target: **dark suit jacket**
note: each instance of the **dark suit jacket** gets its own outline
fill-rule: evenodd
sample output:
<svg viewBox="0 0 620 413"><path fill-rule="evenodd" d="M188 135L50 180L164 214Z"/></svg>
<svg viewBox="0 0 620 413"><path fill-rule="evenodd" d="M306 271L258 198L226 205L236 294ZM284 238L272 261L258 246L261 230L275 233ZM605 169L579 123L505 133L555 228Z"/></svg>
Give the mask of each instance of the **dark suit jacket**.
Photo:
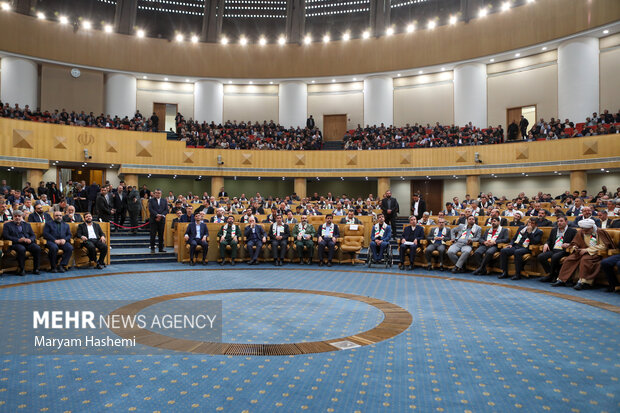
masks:
<svg viewBox="0 0 620 413"><path fill-rule="evenodd" d="M506 218L500 217L500 226L504 227L509 225ZM488 218L485 222L485 226L490 226L491 224L491 218Z"/></svg>
<svg viewBox="0 0 620 413"><path fill-rule="evenodd" d="M158 206L157 198L151 198L148 202L148 206L150 217L151 222L154 222L157 216L157 215L161 215L165 216L168 212L168 206L167 202L165 198L160 198Z"/></svg>
<svg viewBox="0 0 620 413"><path fill-rule="evenodd" d="M47 221L44 227L43 233L43 237L49 242L54 242L55 240L64 239L69 242L72 236L70 228L68 224L64 221L60 223L60 230L57 223L53 221Z"/></svg>
<svg viewBox="0 0 620 413"><path fill-rule="evenodd" d="M185 234L186 235L188 235L190 240L195 239L197 234L196 231L196 227L195 223L190 223L187 227ZM209 237L209 234L207 226L205 223L200 223L200 237L201 239L205 236Z"/></svg>
<svg viewBox="0 0 620 413"><path fill-rule="evenodd" d="M76 235L77 238L82 238L80 237L84 236L88 238L88 231L87 224L84 222L80 224L79 223ZM105 235L101 229L101 228L97 223L93 221L92 224L94 228L94 230L98 240Z"/></svg>
<svg viewBox="0 0 620 413"><path fill-rule="evenodd" d="M563 243L569 243L569 245L577 232L574 228L567 226L564 235ZM558 228L554 227L551 231L546 243L551 250L553 250L555 242L557 236Z"/></svg>
<svg viewBox="0 0 620 413"><path fill-rule="evenodd" d="M87 199L92 201L96 200L97 197L100 190L100 189L99 185L95 184L91 184L93 185L88 186L87 195Z"/></svg>
<svg viewBox="0 0 620 413"><path fill-rule="evenodd" d="M70 222L83 222L82 216L76 213L77 214L74 214L74 220L72 221L71 220L68 214L63 216L63 221L68 223Z"/></svg>
<svg viewBox="0 0 620 413"><path fill-rule="evenodd" d="M576 208L573 206L569 208L566 213L567 216L577 216L581 213L581 209L584 207L578 208Z"/></svg>
<svg viewBox="0 0 620 413"><path fill-rule="evenodd" d="M616 218L618 219L613 220L610 226L610 228L620 228L620 218Z"/></svg>
<svg viewBox="0 0 620 413"><path fill-rule="evenodd" d="M465 217L460 217L455 221L454 225L468 224L467 223L467 218ZM475 224L478 225L479 221L479 217L476 217L475 215Z"/></svg>
<svg viewBox="0 0 620 413"><path fill-rule="evenodd" d="M116 192L113 197L114 208L118 211L119 210L123 210L127 209L128 201L128 196L126 192L124 192L120 193Z"/></svg>
<svg viewBox="0 0 620 413"><path fill-rule="evenodd" d="M553 225L553 223L549 220L545 218L546 219L540 219L539 217L538 222L538 227L552 227Z"/></svg>
<svg viewBox="0 0 620 413"><path fill-rule="evenodd" d="M424 233L424 227L417 225L413 230L410 224L404 228L404 229L400 239L405 239L405 241L413 242L416 238L418 241L419 246L419 242L425 238Z"/></svg>
<svg viewBox="0 0 620 413"><path fill-rule="evenodd" d="M290 232L289 225L284 223L283 222L284 231L283 235L282 233L283 239L288 239L290 236ZM273 232L274 226L277 224L273 223L270 227L269 231L268 236L271 241L276 240L275 236Z"/></svg>
<svg viewBox="0 0 620 413"><path fill-rule="evenodd" d="M418 213L416 216L416 217L419 221L423 215L423 214L426 210L426 204L424 200L420 199L418 202ZM414 210L414 203L412 200L411 207L411 213L413 216Z"/></svg>
<svg viewBox="0 0 620 413"><path fill-rule="evenodd" d="M3 229L3 233L2 235L4 239L12 241L14 243L18 243L18 239L22 237L29 238L32 242L36 241L35 235L29 223L25 222L21 222L22 230L22 234L19 233L17 229L17 225L13 220L4 224Z"/></svg>
<svg viewBox="0 0 620 413"><path fill-rule="evenodd" d="M530 242L529 245L536 245L540 244L543 233L538 227L532 232L528 234L527 231L521 239L517 245L516 241L519 236L520 232L526 225L521 225L510 243L515 246L523 246L524 241L529 238Z"/></svg>
<svg viewBox="0 0 620 413"><path fill-rule="evenodd" d="M390 199L386 198L383 198L380 205L381 205L381 210L382 210L384 214L386 214L388 209L392 209L392 214L396 214L397 215L399 211L399 206L398 202L395 198L391 197Z"/></svg>
<svg viewBox="0 0 620 413"><path fill-rule="evenodd" d="M503 227L503 224L501 224L502 227L500 232L498 236L495 240L496 244L505 243L503 244L510 242L510 239L509 232L508 228ZM493 228L491 227L486 230L482 236L481 240L480 238L480 243L487 241L488 234L492 234Z"/></svg>
<svg viewBox="0 0 620 413"><path fill-rule="evenodd" d="M256 231L255 232L257 238L262 240L263 237L266 237L266 235L263 228L261 224L256 224L255 227ZM251 233L252 235L251 226L247 225L244 230L244 237L247 243L247 240L251 239Z"/></svg>
<svg viewBox="0 0 620 413"><path fill-rule="evenodd" d="M133 190L127 194L127 207L130 212L136 212L140 211L142 207L141 200L140 196L138 191L134 189L135 190Z"/></svg>
<svg viewBox="0 0 620 413"><path fill-rule="evenodd" d="M333 223L331 224L334 226L333 237L334 239L339 237L340 236L339 231L339 226ZM325 226L325 222L324 224L321 224L318 229L316 234L317 238L320 236L322 236L322 232Z"/></svg>
<svg viewBox="0 0 620 413"><path fill-rule="evenodd" d="M346 216L342 218L339 223L342 224L347 224L347 218ZM358 225L361 225L362 223L358 218L354 217L354 223Z"/></svg>
<svg viewBox="0 0 620 413"><path fill-rule="evenodd" d="M31 214L30 214L28 218L28 222L30 222L39 223L44 222L39 215L35 212ZM43 215L45 222L52 221L52 220L51 216L47 213L45 212L41 215Z"/></svg>
<svg viewBox="0 0 620 413"><path fill-rule="evenodd" d="M195 221L194 220L193 218L195 214L193 214L190 216L186 215L188 214L183 214L178 220L178 222L186 222L190 223Z"/></svg>
<svg viewBox="0 0 620 413"><path fill-rule="evenodd" d="M113 207L109 203L106 197L101 194L97 196L96 202L96 206L98 217L103 221L107 222L111 220L111 214L112 216L111 210Z"/></svg>
<svg viewBox="0 0 620 413"><path fill-rule="evenodd" d="M225 192L220 192L218 193L218 197L228 197L228 196L227 192L223 191Z"/></svg>

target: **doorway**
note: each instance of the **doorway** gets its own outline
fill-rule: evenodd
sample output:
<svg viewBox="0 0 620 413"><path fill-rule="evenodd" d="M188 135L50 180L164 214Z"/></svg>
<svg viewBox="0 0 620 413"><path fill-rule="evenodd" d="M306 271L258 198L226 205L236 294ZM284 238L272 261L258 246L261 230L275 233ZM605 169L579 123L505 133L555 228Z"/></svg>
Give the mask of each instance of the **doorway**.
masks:
<svg viewBox="0 0 620 413"><path fill-rule="evenodd" d="M411 194L419 193L421 197L426 203L426 210L430 213L436 215L439 211L443 210L443 188L444 184L442 179L429 179L425 180L411 180Z"/></svg>
<svg viewBox="0 0 620 413"><path fill-rule="evenodd" d="M511 108L507 109L507 120L506 131L508 130L508 126L514 121L519 125L522 115L528 121L527 132L531 129L536 122L537 117L536 112L536 105L529 105L531 106L526 106ZM519 129L518 138L523 138L520 128Z"/></svg>
<svg viewBox="0 0 620 413"><path fill-rule="evenodd" d="M169 132L171 128L176 133L176 123L175 118L178 111L178 105L170 103L153 103L153 110L159 119L158 130L163 131Z"/></svg>
<svg viewBox="0 0 620 413"><path fill-rule="evenodd" d="M323 115L323 139L327 141L338 141L342 140L346 132L347 128L347 114L339 114L337 115Z"/></svg>
<svg viewBox="0 0 620 413"><path fill-rule="evenodd" d="M87 186L93 183L96 183L101 186L105 184L105 173L103 169L91 168L57 168L57 187L62 190L66 184L67 181L71 180L74 182L78 182L85 181Z"/></svg>

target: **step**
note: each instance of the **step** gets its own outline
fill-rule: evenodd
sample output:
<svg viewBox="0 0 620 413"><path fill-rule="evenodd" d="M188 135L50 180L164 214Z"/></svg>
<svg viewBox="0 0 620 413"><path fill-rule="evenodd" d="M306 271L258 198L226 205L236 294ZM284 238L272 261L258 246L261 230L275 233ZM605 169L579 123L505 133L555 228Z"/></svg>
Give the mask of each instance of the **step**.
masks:
<svg viewBox="0 0 620 413"><path fill-rule="evenodd" d="M133 242L116 243L113 241L110 242L110 246L115 249L122 248L140 248L147 249L150 247L150 243L147 239L143 242Z"/></svg>
<svg viewBox="0 0 620 413"><path fill-rule="evenodd" d="M149 256L145 258L125 258L111 257L111 263L115 265L120 264L129 264L156 263L177 262L177 257L158 257L154 255L153 256Z"/></svg>
<svg viewBox="0 0 620 413"><path fill-rule="evenodd" d="M150 239L150 235L146 234L141 234L133 236L131 235L120 235L116 234L113 236L111 236L111 241L127 242L144 241L144 240L149 241Z"/></svg>
<svg viewBox="0 0 620 413"><path fill-rule="evenodd" d="M148 252L137 249L133 249L123 249L119 253L119 249L112 249L110 255L111 259L116 259L120 258L123 259L127 258L146 259L157 257L172 258L176 259L176 255L174 251L170 252L162 253L157 252L152 254L147 250Z"/></svg>

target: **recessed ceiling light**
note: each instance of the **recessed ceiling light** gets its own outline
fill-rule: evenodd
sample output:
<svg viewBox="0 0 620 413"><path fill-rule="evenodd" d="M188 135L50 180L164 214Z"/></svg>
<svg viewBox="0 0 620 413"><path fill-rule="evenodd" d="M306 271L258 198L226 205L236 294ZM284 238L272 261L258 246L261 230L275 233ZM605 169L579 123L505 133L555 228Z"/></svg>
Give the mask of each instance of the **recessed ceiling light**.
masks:
<svg viewBox="0 0 620 413"><path fill-rule="evenodd" d="M331 81L332 83L336 82L336 79L332 79Z"/></svg>
<svg viewBox="0 0 620 413"><path fill-rule="evenodd" d="M501 7L501 11L505 11L504 12L509 10L510 8L510 3L507 1L503 3Z"/></svg>
<svg viewBox="0 0 620 413"><path fill-rule="evenodd" d="M362 38L364 39L368 39L370 36L370 32L368 31L364 31L362 34Z"/></svg>
<svg viewBox="0 0 620 413"><path fill-rule="evenodd" d="M190 82L190 79L185 79L186 82Z"/></svg>
<svg viewBox="0 0 620 413"><path fill-rule="evenodd" d="M314 84L315 82L315 80L313 80L310 82Z"/></svg>
<svg viewBox="0 0 620 413"><path fill-rule="evenodd" d="M184 38L184 36L180 33L176 35L175 38L177 42L183 42Z"/></svg>
<svg viewBox="0 0 620 413"><path fill-rule="evenodd" d="M139 38L143 38L145 35L145 31L141 29L136 32L138 33L136 33Z"/></svg>
<svg viewBox="0 0 620 413"><path fill-rule="evenodd" d="M348 32L344 33L342 39L343 41L347 41L350 40L350 34L351 33Z"/></svg>
<svg viewBox="0 0 620 413"><path fill-rule="evenodd" d="M232 84L232 81L230 80L229 79L228 84Z"/></svg>
<svg viewBox="0 0 620 413"><path fill-rule="evenodd" d="M266 45L267 41L265 37L261 37L259 40L259 45L264 46Z"/></svg>
<svg viewBox="0 0 620 413"><path fill-rule="evenodd" d="M228 40L227 37L223 36L225 37L222 37L220 41L222 43L220 44L226 45L228 44Z"/></svg>
<svg viewBox="0 0 620 413"><path fill-rule="evenodd" d="M10 4L6 2L3 2L2 5L2 10L7 11L9 11L11 8Z"/></svg>
<svg viewBox="0 0 620 413"><path fill-rule="evenodd" d="M193 43L197 43L199 40L198 36L194 35L192 35L191 38L191 42Z"/></svg>
<svg viewBox="0 0 620 413"><path fill-rule="evenodd" d="M491 57L490 62L494 62L495 60L496 59L492 58Z"/></svg>
<svg viewBox="0 0 620 413"><path fill-rule="evenodd" d="M44 20L46 17L44 13L42 12L38 12L37 14L37 18L41 20Z"/></svg>
<svg viewBox="0 0 620 413"><path fill-rule="evenodd" d="M273 84L275 82L271 81L270 80L269 84Z"/></svg>
<svg viewBox="0 0 620 413"><path fill-rule="evenodd" d="M424 73L423 70L419 70L418 74L423 74Z"/></svg>
<svg viewBox="0 0 620 413"><path fill-rule="evenodd" d="M449 20L449 24L452 25L456 24L457 20L457 16L453 15L454 16L450 16Z"/></svg>
<svg viewBox="0 0 620 413"><path fill-rule="evenodd" d="M400 77L402 75L399 73L398 72L397 77Z"/></svg>
<svg viewBox="0 0 620 413"><path fill-rule="evenodd" d="M520 53L516 53L515 56L515 57L519 57L522 55Z"/></svg>
<svg viewBox="0 0 620 413"><path fill-rule="evenodd" d="M249 81L250 86L252 83L253 85L253 81Z"/></svg>
<svg viewBox="0 0 620 413"><path fill-rule="evenodd" d="M242 46L243 46L247 45L248 41L248 39L244 36L242 36L239 41Z"/></svg>
<svg viewBox="0 0 620 413"><path fill-rule="evenodd" d="M394 33L394 29L391 27L389 27L386 31L386 35L389 36L393 35Z"/></svg>
<svg viewBox="0 0 620 413"><path fill-rule="evenodd" d="M357 78L355 77L354 76L353 81L357 81Z"/></svg>
<svg viewBox="0 0 620 413"><path fill-rule="evenodd" d="M92 27L92 23L89 21L83 21L82 24L82 28L86 30L90 30Z"/></svg>
<svg viewBox="0 0 620 413"><path fill-rule="evenodd" d="M443 68L442 66L441 71L445 71L446 70L444 66Z"/></svg>
<svg viewBox="0 0 620 413"><path fill-rule="evenodd" d="M407 33L411 33L415 30L415 26L412 24L408 24L410 25L407 25L406 29Z"/></svg>
<svg viewBox="0 0 620 413"><path fill-rule="evenodd" d="M305 36L304 40L304 44L309 45L312 41L312 39L310 35L306 35L308 36Z"/></svg>
<svg viewBox="0 0 620 413"><path fill-rule="evenodd" d="M608 34L609 32L609 30L605 30L604 29L603 34Z"/></svg>
<svg viewBox="0 0 620 413"><path fill-rule="evenodd" d="M436 23L435 20L429 20L427 26L428 29L434 29L436 27Z"/></svg>
<svg viewBox="0 0 620 413"><path fill-rule="evenodd" d="M147 79L147 76L143 75L145 76L142 76L142 79Z"/></svg>
<svg viewBox="0 0 620 413"><path fill-rule="evenodd" d="M113 29L114 28L110 25L108 24L104 26L104 31L107 33L112 33Z"/></svg>
<svg viewBox="0 0 620 413"><path fill-rule="evenodd" d="M68 24L69 21L67 17L65 16L60 16L59 19L60 24L64 24L62 25Z"/></svg>
<svg viewBox="0 0 620 413"><path fill-rule="evenodd" d="M166 77L165 76L164 81L168 81L169 79L170 78Z"/></svg>
<svg viewBox="0 0 620 413"><path fill-rule="evenodd" d="M485 17L487 14L488 13L488 9L486 8L481 8L479 11L478 16L481 17Z"/></svg>
<svg viewBox="0 0 620 413"><path fill-rule="evenodd" d="M323 41L324 43L328 43L330 40L330 36L326 34L326 35L323 36Z"/></svg>
<svg viewBox="0 0 620 413"><path fill-rule="evenodd" d="M286 41L286 38L282 36L278 39L278 44L280 45L284 45Z"/></svg>
<svg viewBox="0 0 620 413"><path fill-rule="evenodd" d="M547 47L543 47L542 50L542 51L546 51L547 49Z"/></svg>

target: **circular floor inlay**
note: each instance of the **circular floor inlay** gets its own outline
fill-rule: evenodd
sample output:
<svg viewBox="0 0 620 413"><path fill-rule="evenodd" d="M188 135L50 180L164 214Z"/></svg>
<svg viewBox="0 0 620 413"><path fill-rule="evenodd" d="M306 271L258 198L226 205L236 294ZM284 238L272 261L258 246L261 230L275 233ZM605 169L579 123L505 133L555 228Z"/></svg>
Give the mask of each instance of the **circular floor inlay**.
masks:
<svg viewBox="0 0 620 413"><path fill-rule="evenodd" d="M116 334L125 338L131 338L135 336L138 343L157 348L201 354L234 355L288 355L327 352L339 350L334 346L329 344L341 341L350 341L361 346L373 344L395 336L406 330L412 324L412 317L410 313L401 307L383 300L359 295L336 292L292 289L256 289L208 290L173 294L151 298L127 305L112 312L113 314L134 315L149 307L166 301L200 296L239 293L268 293L309 294L334 297L361 302L374 307L383 313L383 321L373 328L356 334L318 341L304 341L277 343L208 342L188 339L174 338L141 328L127 329L111 329Z"/></svg>

